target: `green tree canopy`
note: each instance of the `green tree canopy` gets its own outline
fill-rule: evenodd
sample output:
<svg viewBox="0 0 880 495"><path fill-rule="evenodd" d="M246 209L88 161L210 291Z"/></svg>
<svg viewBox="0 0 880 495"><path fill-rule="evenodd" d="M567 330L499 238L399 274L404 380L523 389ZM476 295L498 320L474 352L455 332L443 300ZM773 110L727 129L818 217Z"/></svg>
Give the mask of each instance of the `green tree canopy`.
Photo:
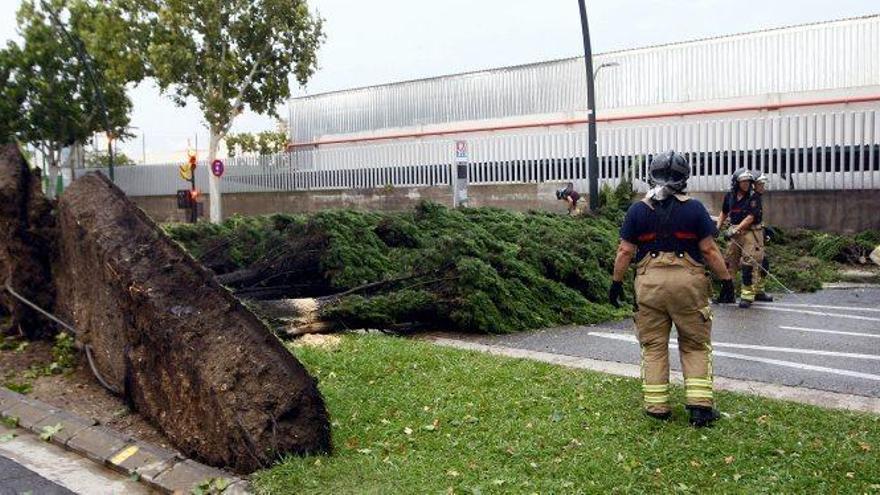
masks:
<svg viewBox="0 0 880 495"><path fill-rule="evenodd" d="M116 4L124 11L122 17L136 24L133 37L143 42L150 75L156 79L160 88L181 106L191 97L200 107L210 133L209 162L215 158L220 141L227 135L234 119L246 109L262 114L276 115L275 108L290 96L291 77L303 86L317 69L317 51L324 38L321 18L310 10L306 0L116 0ZM212 176L210 191L212 221L218 221L221 215L219 199L219 180Z"/></svg>
<svg viewBox="0 0 880 495"><path fill-rule="evenodd" d="M0 77L4 80L1 110L6 134L35 146L45 154L53 165L57 165L63 147L88 141L94 133L105 130L104 116L96 93L96 84L101 88L113 137L123 136L132 105L126 94L126 83L143 76L130 61L118 58L112 50L104 49L89 54L89 48L103 45L96 33L107 32L108 19L101 20L98 16L103 10L99 3L79 0L68 3L58 0L50 0L49 7L58 14L58 21L66 23L67 37L36 0L24 0L17 14L20 43L9 42L0 53ZM88 68L79 57L80 49L87 53L93 65Z"/></svg>

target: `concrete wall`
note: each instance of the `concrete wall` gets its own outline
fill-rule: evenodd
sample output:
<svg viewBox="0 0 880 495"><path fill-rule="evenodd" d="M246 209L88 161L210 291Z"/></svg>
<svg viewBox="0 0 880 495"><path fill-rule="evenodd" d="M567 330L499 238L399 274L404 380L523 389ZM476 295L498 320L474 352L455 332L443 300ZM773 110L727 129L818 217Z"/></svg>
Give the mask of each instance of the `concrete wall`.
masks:
<svg viewBox="0 0 880 495"><path fill-rule="evenodd" d="M452 196L449 187L434 187L332 191L248 193L223 195L224 216L281 213L310 213L337 208L384 211L398 211L411 208L421 200L428 200L447 205L452 205ZM766 223L785 228L801 227L834 232L848 233L869 229L880 229L880 190L851 190L847 191L772 191L766 194L764 202ZM547 183L474 186L469 187L470 205L477 207L488 206L522 211L541 210L563 213L567 211L564 202L556 201L554 191L564 185ZM133 197L134 202L159 222L185 221L184 213L176 208L176 198L172 196L156 197ZM692 196L703 202L714 215L719 213L724 193L696 193Z"/></svg>
<svg viewBox="0 0 880 495"><path fill-rule="evenodd" d="M880 230L880 190L849 190L847 191L770 191L764 195L765 224L787 228L806 228L839 233L852 233L870 229ZM713 215L720 214L724 193L714 192L712 193L696 193L692 195L704 203Z"/></svg>

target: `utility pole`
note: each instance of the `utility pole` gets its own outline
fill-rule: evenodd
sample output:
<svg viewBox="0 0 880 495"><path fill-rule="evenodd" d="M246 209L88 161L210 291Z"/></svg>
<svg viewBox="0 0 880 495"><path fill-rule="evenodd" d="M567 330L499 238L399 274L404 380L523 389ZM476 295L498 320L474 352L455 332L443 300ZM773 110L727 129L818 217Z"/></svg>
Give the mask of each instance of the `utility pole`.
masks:
<svg viewBox="0 0 880 495"><path fill-rule="evenodd" d="M589 115L588 120L588 167L589 189L589 202L591 211L597 211L599 203L598 175L599 171L597 149L596 117L594 73L591 43L585 0L579 0L579 4L583 38L585 58L588 98L587 103Z"/></svg>

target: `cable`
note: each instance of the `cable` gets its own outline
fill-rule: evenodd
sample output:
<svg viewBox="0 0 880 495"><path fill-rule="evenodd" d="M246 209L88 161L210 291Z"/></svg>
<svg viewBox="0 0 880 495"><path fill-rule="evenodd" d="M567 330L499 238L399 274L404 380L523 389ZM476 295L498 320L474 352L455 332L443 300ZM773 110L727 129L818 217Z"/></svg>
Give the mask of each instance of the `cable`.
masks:
<svg viewBox="0 0 880 495"><path fill-rule="evenodd" d="M5 289L14 297L26 305L30 307L61 326L75 335L81 334L73 327L19 294L13 289L8 280L5 283ZM102 386L116 396L122 396L122 393L108 383L98 371L93 360L91 352L91 348L88 344L83 344L83 348L85 352L89 366L93 374Z"/></svg>
<svg viewBox="0 0 880 495"><path fill-rule="evenodd" d="M747 260L756 265L762 271L779 285L790 295L801 301L809 304L809 302L802 298L794 291L790 289L768 270L752 256L748 254L743 245L738 242L733 238L730 238L729 241L736 245L741 250L742 254Z"/></svg>

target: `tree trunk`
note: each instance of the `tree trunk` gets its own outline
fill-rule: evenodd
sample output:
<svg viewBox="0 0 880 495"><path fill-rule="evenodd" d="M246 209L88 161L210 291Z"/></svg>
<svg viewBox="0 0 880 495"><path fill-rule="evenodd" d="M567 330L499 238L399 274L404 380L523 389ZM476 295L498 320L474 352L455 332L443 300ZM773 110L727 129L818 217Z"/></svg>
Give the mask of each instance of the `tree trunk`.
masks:
<svg viewBox="0 0 880 495"><path fill-rule="evenodd" d="M220 178L209 172L209 191L210 213L210 222L219 224L222 220L222 203ZM210 133L210 139L207 165L209 168L216 159L219 144L223 137L222 132L212 125Z"/></svg>

